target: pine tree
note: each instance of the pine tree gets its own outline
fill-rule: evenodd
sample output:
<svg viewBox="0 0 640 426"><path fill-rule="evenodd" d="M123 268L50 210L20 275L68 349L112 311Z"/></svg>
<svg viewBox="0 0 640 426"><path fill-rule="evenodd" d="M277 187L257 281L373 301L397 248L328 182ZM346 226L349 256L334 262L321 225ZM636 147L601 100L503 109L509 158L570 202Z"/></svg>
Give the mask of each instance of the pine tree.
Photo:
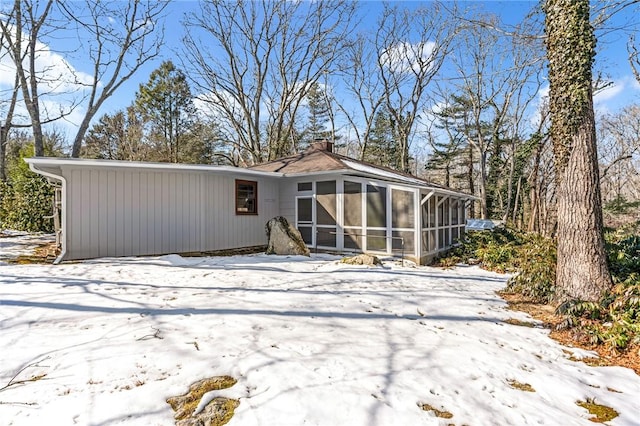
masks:
<svg viewBox="0 0 640 426"><path fill-rule="evenodd" d="M306 96L307 102L306 106L308 113L306 126L301 131L295 131L293 136L297 143L297 151L305 149L311 143L317 140L327 140L335 143L335 135L333 130L332 115L332 108L325 90L317 83L312 83Z"/></svg>
<svg viewBox="0 0 640 426"><path fill-rule="evenodd" d="M430 179L441 182L445 186L468 190L473 193L473 179L474 163L469 161L469 153L473 159L471 149L461 128L463 120L463 107L455 103L434 113L437 119L435 126L438 136L433 137L432 147L433 151L425 167ZM470 173L472 178L467 179Z"/></svg>
<svg viewBox="0 0 640 426"><path fill-rule="evenodd" d="M398 168L400 158L396 149L395 138L396 138L395 129L395 124L393 119L387 111L382 110L377 113L374 121L374 125L369 136L369 142L366 147L363 157L364 160L369 162L394 169Z"/></svg>
<svg viewBox="0 0 640 426"><path fill-rule="evenodd" d="M82 157L89 158L138 161L149 160L149 148L145 143L143 135L143 122L133 106L129 106L124 110L118 111L113 114L104 114L89 130L85 138L82 150Z"/></svg>
<svg viewBox="0 0 640 426"><path fill-rule="evenodd" d="M160 67L151 73L149 80L146 84L140 86L135 103L136 107L150 127L147 137L156 144L159 161L180 162L185 136L196 115L190 88L185 75L181 70L177 69L171 61L164 61Z"/></svg>

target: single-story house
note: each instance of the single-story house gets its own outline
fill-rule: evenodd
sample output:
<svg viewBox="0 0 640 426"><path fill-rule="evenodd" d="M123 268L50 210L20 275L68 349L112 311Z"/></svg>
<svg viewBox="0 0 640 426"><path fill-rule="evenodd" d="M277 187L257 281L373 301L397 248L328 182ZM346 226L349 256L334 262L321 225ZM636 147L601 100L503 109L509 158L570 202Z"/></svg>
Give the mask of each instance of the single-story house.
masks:
<svg viewBox="0 0 640 426"><path fill-rule="evenodd" d="M26 160L33 171L45 176L56 188L57 224L60 253L56 261L102 257L206 252L266 245L265 223L274 216L284 216L297 227L308 246L314 250L366 252L385 255L402 255L421 264L427 263L439 253L451 247L465 233L466 211L474 196L433 184L413 176L352 159L332 152L332 143L319 141L304 152L249 168L222 166L38 157Z"/></svg>

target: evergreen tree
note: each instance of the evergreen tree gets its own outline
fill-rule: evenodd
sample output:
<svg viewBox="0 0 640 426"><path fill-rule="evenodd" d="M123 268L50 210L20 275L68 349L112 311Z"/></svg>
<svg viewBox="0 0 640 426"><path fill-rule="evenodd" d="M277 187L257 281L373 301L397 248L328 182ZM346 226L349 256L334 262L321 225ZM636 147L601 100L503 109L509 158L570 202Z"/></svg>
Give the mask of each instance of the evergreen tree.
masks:
<svg viewBox="0 0 640 426"><path fill-rule="evenodd" d="M143 140L143 122L132 105L125 110L118 111L112 115L105 114L92 127L86 136L82 150L82 156L88 158L120 160L131 160L138 161L147 160L149 156L149 150Z"/></svg>
<svg viewBox="0 0 640 426"><path fill-rule="evenodd" d="M391 168L396 168L399 160L397 153L395 141L394 126L392 118L388 112L382 110L377 113L374 121L374 125L369 136L369 142L366 147L363 157L364 160L372 163Z"/></svg>
<svg viewBox="0 0 640 426"><path fill-rule="evenodd" d="M186 136L196 114L192 94L184 73L175 67L171 61L164 61L159 68L152 72L148 82L140 87L136 96L135 105L149 127L147 138L157 148L153 151L157 156L156 161L181 162L182 151L186 149L182 145L188 142Z"/></svg>
<svg viewBox="0 0 640 426"><path fill-rule="evenodd" d="M33 157L35 153L34 141L32 137L27 137L23 134L16 134L9 142L10 147L7 158L7 180L0 183L0 227L31 232L54 232L54 223L51 219L53 208L53 196L54 190L45 177L33 173L23 158ZM63 139L60 133L54 132L43 133L43 155L48 156L62 156L62 145Z"/></svg>
<svg viewBox="0 0 640 426"><path fill-rule="evenodd" d="M446 186L469 191L473 194L474 164L469 159L470 148L462 128L464 108L458 102L433 113L436 117L435 127L440 138L434 137L432 143L433 152L426 164L427 173L431 180L440 182ZM467 179L470 173L471 179ZM457 97L453 97L454 102Z"/></svg>
<svg viewBox="0 0 640 426"><path fill-rule="evenodd" d="M331 131L327 129L327 124L330 120L330 106L325 93L318 83L313 83L307 95L309 115L309 124L306 130L310 133L312 140L325 139L331 139Z"/></svg>

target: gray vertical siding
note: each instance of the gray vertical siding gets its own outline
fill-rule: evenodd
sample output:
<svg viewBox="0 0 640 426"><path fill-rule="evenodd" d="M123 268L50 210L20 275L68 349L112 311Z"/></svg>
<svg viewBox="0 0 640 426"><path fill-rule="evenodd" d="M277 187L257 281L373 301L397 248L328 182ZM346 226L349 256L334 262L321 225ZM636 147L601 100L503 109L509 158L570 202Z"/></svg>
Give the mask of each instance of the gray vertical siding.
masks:
<svg viewBox="0 0 640 426"><path fill-rule="evenodd" d="M258 215L239 216L235 214L235 176L228 174L215 174L209 172L97 167L64 166L61 173L67 178L67 223L66 234L67 252L66 259L76 259L110 256L149 255L155 254L218 250L266 244L264 226L267 220L279 214L279 203L278 183L275 179L247 177L242 178L258 182Z"/></svg>
<svg viewBox="0 0 640 426"><path fill-rule="evenodd" d="M297 190L297 183L303 181L311 181L313 180L308 178L303 180L297 179L283 179L280 184L279 199L279 205L280 215L284 216L289 222L295 226L296 221L295 214L295 210L296 196L300 195Z"/></svg>

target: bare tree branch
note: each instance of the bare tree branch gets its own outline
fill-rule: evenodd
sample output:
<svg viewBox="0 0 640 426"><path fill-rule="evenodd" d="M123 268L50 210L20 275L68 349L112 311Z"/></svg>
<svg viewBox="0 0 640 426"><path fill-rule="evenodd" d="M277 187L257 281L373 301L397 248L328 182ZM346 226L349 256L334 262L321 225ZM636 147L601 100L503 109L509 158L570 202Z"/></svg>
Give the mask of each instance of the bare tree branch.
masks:
<svg viewBox="0 0 640 426"><path fill-rule="evenodd" d="M86 110L75 136L72 149L72 157L79 157L82 143L91 121L105 101L109 98L145 64L158 56L163 42L163 28L161 24L168 1L134 0L127 2L99 2L88 0L83 4L74 1L58 2L68 18L78 26L78 33L93 65L91 82L86 85L89 91L87 98ZM79 13L80 9L89 13Z"/></svg>
<svg viewBox="0 0 640 426"><path fill-rule="evenodd" d="M254 2L210 0L201 4L201 11L187 16L186 25L189 31L185 39L185 51L194 85L201 93L201 100L209 106L214 116L234 131L229 134L229 141L240 155L239 162L252 164L291 153L295 121L302 103L312 84L318 82L324 72L332 70L337 56L344 46L351 28L355 4L344 0L335 0L320 2L293 2L285 0L263 0ZM211 43L222 49L223 54L212 54Z"/></svg>

